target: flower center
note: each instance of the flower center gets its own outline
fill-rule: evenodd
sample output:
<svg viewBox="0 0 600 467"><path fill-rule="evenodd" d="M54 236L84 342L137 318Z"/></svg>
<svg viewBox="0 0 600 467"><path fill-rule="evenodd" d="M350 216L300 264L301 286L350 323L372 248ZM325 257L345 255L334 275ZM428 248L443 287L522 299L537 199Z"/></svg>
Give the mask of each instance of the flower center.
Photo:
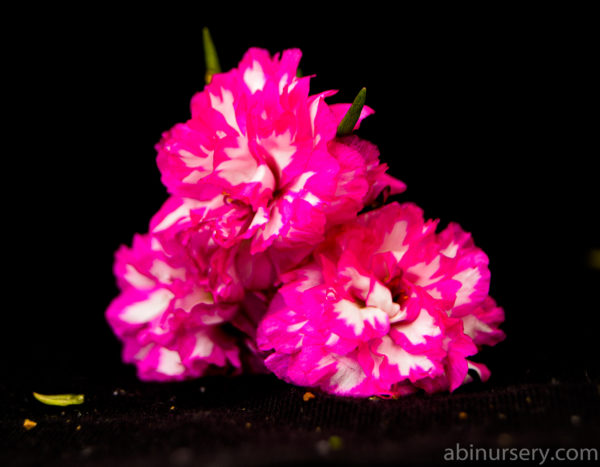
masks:
<svg viewBox="0 0 600 467"><path fill-rule="evenodd" d="M394 294L393 295L393 301L399 305L403 305L406 300L408 300L409 296L404 290L401 289Z"/></svg>
<svg viewBox="0 0 600 467"><path fill-rule="evenodd" d="M408 290L402 279L402 273L389 281L387 285L392 294L392 300L396 303L401 306L409 299L409 295Z"/></svg>

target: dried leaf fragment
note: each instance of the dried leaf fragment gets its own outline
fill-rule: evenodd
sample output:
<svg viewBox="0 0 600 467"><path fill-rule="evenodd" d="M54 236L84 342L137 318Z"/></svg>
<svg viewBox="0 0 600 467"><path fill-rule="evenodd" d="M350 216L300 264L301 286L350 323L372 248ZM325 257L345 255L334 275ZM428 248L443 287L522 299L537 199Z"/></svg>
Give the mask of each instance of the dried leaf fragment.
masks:
<svg viewBox="0 0 600 467"><path fill-rule="evenodd" d="M78 405L84 403L84 394L63 394L45 395L33 392L33 396L39 401L44 404L48 405L61 406Z"/></svg>

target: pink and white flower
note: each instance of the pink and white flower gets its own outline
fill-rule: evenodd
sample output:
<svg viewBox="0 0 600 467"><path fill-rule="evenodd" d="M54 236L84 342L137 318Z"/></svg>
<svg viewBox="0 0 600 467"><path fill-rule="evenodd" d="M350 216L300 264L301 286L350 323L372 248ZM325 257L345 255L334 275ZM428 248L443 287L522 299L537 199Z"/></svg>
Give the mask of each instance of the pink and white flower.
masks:
<svg viewBox="0 0 600 467"><path fill-rule="evenodd" d="M124 342L123 361L137 365L139 379L164 381L194 378L215 371L233 373L240 372L243 366L259 368L254 341L257 322L266 310L267 300L263 294L241 284L242 279L229 261L220 260L217 256L226 250L214 244L209 227L197 222L195 215L201 215L202 207L195 205L193 200L170 198L152 220L150 234L136 235L131 248L123 246L117 252L114 270L121 292L112 302L105 313L114 333ZM236 254L230 252L230 256L235 260ZM257 258L248 267L261 259Z"/></svg>
<svg viewBox="0 0 600 467"><path fill-rule="evenodd" d="M379 162L379 153L375 146L354 136L336 138L337 128L350 104L325 104L325 98L336 93L332 90L309 96L310 77L297 78L296 74L301 52L293 48L273 57L265 50L252 48L244 56L238 67L228 72L214 75L210 83L191 100L191 120L176 125L164 134L157 147L157 161L164 183L174 196L203 202L202 220L213 225L214 241L227 248L243 240L249 240L251 254L264 251L271 246L285 250L284 255L295 249L310 248L322 240L326 230L333 225L351 219L384 189L397 194L405 189L404 184L385 174L387 167ZM364 106L358 125L362 119L374 112Z"/></svg>
<svg viewBox="0 0 600 467"><path fill-rule="evenodd" d="M124 342L123 360L136 365L140 379L165 381L198 377L213 371L239 373L244 367L256 372L264 369L257 354L266 352L265 366L282 379L299 385L317 387L334 394L358 396L407 394L420 388L430 392L455 389L471 379L470 369L484 381L491 374L486 366L469 360L484 345L494 345L505 338L500 328L505 313L488 294L490 277L487 256L456 223L436 234L437 221L424 221L421 209L412 204L393 203L358 216L380 196L404 192L405 185L387 174L376 146L353 135L337 137L337 128L351 104L328 105L325 101L335 90L309 96L310 77L299 78L296 74L301 52L292 48L272 57L263 49L249 49L236 69L213 75L211 82L192 98L190 119L165 132L157 146L157 163L171 196L151 221L149 234L135 236L132 248L122 247L116 254L115 272L121 292L105 313L116 335ZM365 106L355 127L374 111Z"/></svg>
<svg viewBox="0 0 600 467"><path fill-rule="evenodd" d="M486 254L474 245L470 235L453 223L436 235L437 221L424 221L422 211L415 205L393 203L360 216L353 222L335 227L314 253L311 262L284 275L283 284L258 328L257 342L260 349L269 353L264 364L279 377L297 385L318 387L333 394L360 396L405 394L421 388L427 391L452 390L471 379L468 370L472 369L483 379L489 378L489 369L466 358L476 354L480 345L493 345L502 340L505 334L497 328L504 318L503 310L488 296L490 276Z"/></svg>

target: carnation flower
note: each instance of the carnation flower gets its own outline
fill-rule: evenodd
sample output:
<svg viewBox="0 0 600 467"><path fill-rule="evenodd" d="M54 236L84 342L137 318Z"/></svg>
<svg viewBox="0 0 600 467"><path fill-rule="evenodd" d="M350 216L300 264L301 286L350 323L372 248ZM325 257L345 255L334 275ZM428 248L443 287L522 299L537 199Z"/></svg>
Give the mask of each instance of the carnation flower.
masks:
<svg viewBox="0 0 600 467"><path fill-rule="evenodd" d="M334 394L359 396L407 394L420 388L430 392L455 389L472 378L469 369L485 381L490 374L486 366L469 360L484 345L493 345L505 338L499 327L505 315L488 294L490 276L487 256L456 223L436 234L437 221L424 221L421 209L412 204L392 203L358 216L365 208L372 209L378 196L404 192L405 185L387 174L376 146L349 133L374 111L364 105L364 89L353 104L328 104L324 101L336 91L309 95L310 77L297 77L300 50L292 49L272 57L266 50L250 48L237 68L220 74L212 46L206 41L208 85L191 100L191 118L164 133L156 147L162 179L171 196L152 219L149 233L135 236L132 247L122 247L117 251L114 271L121 291L105 313L116 335L124 342L123 360L136 365L140 379L164 381L198 377L214 371L234 373L265 370L259 355L267 356L263 364L280 378L298 385L317 387Z"/></svg>
<svg viewBox="0 0 600 467"><path fill-rule="evenodd" d="M124 342L123 361L137 365L139 379L163 381L195 378L214 371L233 373L241 371L243 360L254 369L259 368L255 355L254 334L258 320L266 309L266 298L240 285L238 275L227 270L229 262L214 260L220 251L212 240L210 231L194 221L194 200L170 198L152 220L150 234L136 235L131 248L123 246L117 252L114 270L121 292L112 302L106 312L107 319L115 333ZM226 269L213 274L215 265Z"/></svg>
<svg viewBox="0 0 600 467"><path fill-rule="evenodd" d="M302 54L296 48L271 57L266 50L251 48L244 56L238 67L228 72L213 75L210 83L191 100L191 120L176 125L164 134L157 147L157 162L162 174L162 181L174 196L203 202L201 220L210 224L217 244L228 247L249 239L251 255L272 247L287 250L282 254L285 258L293 250L307 252L321 240L329 227L352 218L387 187L393 195L406 189L403 183L385 174L387 166L379 162L379 153L375 146L354 136L336 138L337 128L351 104L325 104L325 98L336 93L332 90L309 96L310 77L297 78L297 67ZM356 128L362 119L374 112L364 106Z"/></svg>
<svg viewBox="0 0 600 467"><path fill-rule="evenodd" d="M497 328L504 318L503 311L488 294L490 276L487 256L457 224L451 224L440 233L436 234L437 221L424 221L422 210L415 205L393 203L361 215L355 221L334 228L314 253L310 262L284 275L283 283L259 326L257 337L258 348L269 353L265 365L280 378L297 385L318 387L333 394L360 396L405 394L421 388L427 391L453 390L471 379L470 368L483 380L489 378L489 371L484 365L467 360L483 345L493 345L502 340L505 334Z"/></svg>

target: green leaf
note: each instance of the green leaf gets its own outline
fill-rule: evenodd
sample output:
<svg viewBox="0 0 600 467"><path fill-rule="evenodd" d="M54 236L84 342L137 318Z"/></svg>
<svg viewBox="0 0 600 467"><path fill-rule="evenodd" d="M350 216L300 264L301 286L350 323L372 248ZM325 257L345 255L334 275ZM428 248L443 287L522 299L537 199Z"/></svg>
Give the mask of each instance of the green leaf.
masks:
<svg viewBox="0 0 600 467"><path fill-rule="evenodd" d="M33 392L33 396L39 401L47 405L61 406L78 405L84 403L84 394L65 394L45 395Z"/></svg>
<svg viewBox="0 0 600 467"><path fill-rule="evenodd" d="M206 68L205 79L206 84L209 84L212 79L212 76L217 73L221 73L221 69L216 49L213 42L208 28L204 27L202 31L203 37L203 44Z"/></svg>
<svg viewBox="0 0 600 467"><path fill-rule="evenodd" d="M352 133L356 124L358 121L366 100L366 89L364 86L357 95L348 111L338 126L337 132L337 136L340 137L348 135Z"/></svg>

